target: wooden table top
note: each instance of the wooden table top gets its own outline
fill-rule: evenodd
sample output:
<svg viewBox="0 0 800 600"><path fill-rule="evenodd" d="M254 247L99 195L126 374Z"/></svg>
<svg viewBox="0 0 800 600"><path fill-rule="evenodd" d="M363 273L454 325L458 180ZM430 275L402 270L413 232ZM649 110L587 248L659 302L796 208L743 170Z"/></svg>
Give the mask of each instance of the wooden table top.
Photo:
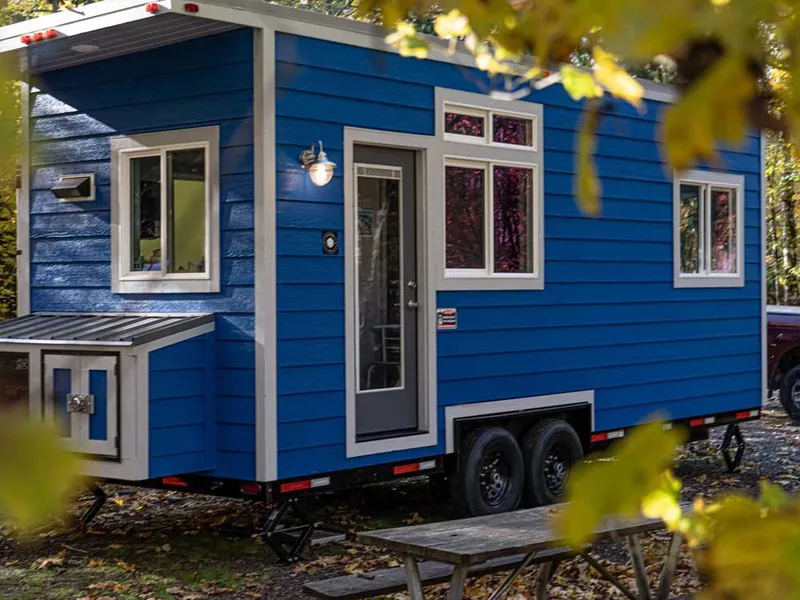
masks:
<svg viewBox="0 0 800 600"><path fill-rule="evenodd" d="M495 558L528 553L565 546L565 541L553 530L553 516L566 505L561 504L494 515L366 532L357 535L357 541L366 545L380 547L404 555L456 565L476 565ZM663 529L665 524L660 520L641 516L633 519L607 519L598 524L595 533L599 540L617 535L627 535Z"/></svg>

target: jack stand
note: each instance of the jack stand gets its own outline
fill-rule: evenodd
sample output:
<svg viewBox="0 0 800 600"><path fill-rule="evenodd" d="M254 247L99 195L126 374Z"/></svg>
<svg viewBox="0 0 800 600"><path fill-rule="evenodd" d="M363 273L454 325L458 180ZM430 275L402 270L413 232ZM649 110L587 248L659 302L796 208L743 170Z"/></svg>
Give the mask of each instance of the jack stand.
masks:
<svg viewBox="0 0 800 600"><path fill-rule="evenodd" d="M107 496L103 490L97 484L92 483L88 484L88 490L92 493L95 499L91 506L90 506L80 518L81 524L85 527L96 517L107 500Z"/></svg>
<svg viewBox="0 0 800 600"><path fill-rule="evenodd" d="M303 551L309 543L318 524L311 521L306 513L300 509L294 500L287 500L279 503L272 511L266 520L262 529L257 533L283 563L294 563L298 561ZM289 526L281 525L287 516L299 522L301 524Z"/></svg>
<svg viewBox="0 0 800 600"><path fill-rule="evenodd" d="M738 424L729 424L724 435L721 450L728 472L731 473L735 472L740 466L746 445L743 438L740 428ZM736 450L735 455L731 458L731 443L734 437L736 441Z"/></svg>

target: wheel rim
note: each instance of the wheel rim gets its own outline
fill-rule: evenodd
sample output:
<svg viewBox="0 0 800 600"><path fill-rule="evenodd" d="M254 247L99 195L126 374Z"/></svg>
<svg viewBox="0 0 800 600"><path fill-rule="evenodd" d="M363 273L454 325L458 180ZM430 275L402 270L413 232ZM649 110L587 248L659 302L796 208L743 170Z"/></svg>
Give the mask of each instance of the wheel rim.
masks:
<svg viewBox="0 0 800 600"><path fill-rule="evenodd" d="M544 476L545 484L549 492L556 496L563 496L565 489L571 466L571 462L569 458L569 453L566 447L560 444L554 444L549 448L544 461Z"/></svg>
<svg viewBox="0 0 800 600"><path fill-rule="evenodd" d="M800 380L798 380L793 383L791 390L791 397L794 407L800 410Z"/></svg>
<svg viewBox="0 0 800 600"><path fill-rule="evenodd" d="M480 473L480 488L481 494L485 502L493 507L500 505L504 500L508 492L510 485L510 472L508 463L501 452L495 451L487 455L482 462Z"/></svg>

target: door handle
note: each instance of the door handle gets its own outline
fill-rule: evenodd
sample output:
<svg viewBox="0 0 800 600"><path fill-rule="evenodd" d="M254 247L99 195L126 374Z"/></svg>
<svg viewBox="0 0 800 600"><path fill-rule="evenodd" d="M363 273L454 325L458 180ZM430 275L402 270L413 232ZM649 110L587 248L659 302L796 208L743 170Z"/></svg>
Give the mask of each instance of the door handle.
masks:
<svg viewBox="0 0 800 600"><path fill-rule="evenodd" d="M418 302L414 300L409 300L407 304L408 308L411 309L417 309L419 306L419 302Z"/></svg>

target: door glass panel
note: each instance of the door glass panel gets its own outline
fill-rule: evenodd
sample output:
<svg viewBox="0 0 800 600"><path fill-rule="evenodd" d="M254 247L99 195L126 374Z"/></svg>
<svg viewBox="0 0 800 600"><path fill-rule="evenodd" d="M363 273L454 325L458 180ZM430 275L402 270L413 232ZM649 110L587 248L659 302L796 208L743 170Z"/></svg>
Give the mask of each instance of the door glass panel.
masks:
<svg viewBox="0 0 800 600"><path fill-rule="evenodd" d="M0 356L0 409L20 409L26 407L29 401L29 359L27 353L18 353L2 352Z"/></svg>
<svg viewBox="0 0 800 600"><path fill-rule="evenodd" d="M169 253L167 265L167 271L171 273L201 273L206 271L205 242L206 207L205 152L203 148L192 149L168 152L167 159L169 174L169 191L167 199L169 218Z"/></svg>
<svg viewBox="0 0 800 600"><path fill-rule="evenodd" d="M159 156L150 156L130 159L131 189L131 271L161 271L162 256L161 241L161 169Z"/></svg>
<svg viewBox="0 0 800 600"><path fill-rule="evenodd" d="M94 413L89 416L89 440L108 440L108 373L104 370L89 370L89 394L94 395Z"/></svg>
<svg viewBox="0 0 800 600"><path fill-rule="evenodd" d="M401 179L359 176L357 181L358 231L358 330L359 390L364 391L402 387L403 357L402 339L403 287L400 204Z"/></svg>
<svg viewBox="0 0 800 600"><path fill-rule="evenodd" d="M72 373L71 369L57 368L53 370L53 397L52 399L55 419L60 432L65 437L71 437L71 428L70 419L67 412L67 395L72 393L71 379Z"/></svg>

